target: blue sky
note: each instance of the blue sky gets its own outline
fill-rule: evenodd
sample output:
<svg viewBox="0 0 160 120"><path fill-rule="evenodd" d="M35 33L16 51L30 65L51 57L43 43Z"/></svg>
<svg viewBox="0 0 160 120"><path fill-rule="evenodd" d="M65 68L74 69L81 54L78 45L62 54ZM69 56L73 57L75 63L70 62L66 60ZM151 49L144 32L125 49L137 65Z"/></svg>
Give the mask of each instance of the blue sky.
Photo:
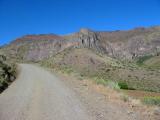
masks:
<svg viewBox="0 0 160 120"><path fill-rule="evenodd" d="M151 26L160 25L160 0L0 0L0 43L1 45L9 42L10 41L27 34L55 33L56 34L66 34L71 33L77 31L81 28L89 28L95 30L109 31L110 30L122 30L131 29L137 27L143 27L141 26L147 27Z"/></svg>

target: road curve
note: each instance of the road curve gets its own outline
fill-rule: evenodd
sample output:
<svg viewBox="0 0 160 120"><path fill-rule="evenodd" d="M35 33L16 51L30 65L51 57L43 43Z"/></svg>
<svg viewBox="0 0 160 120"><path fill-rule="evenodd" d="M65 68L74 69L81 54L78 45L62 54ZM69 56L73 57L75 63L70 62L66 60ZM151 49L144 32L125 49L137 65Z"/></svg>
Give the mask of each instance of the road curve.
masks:
<svg viewBox="0 0 160 120"><path fill-rule="evenodd" d="M88 114L86 109L83 105L79 100L75 93L65 85L62 81L57 78L52 74L47 71L46 71L39 67L32 65L25 64L21 64L20 67L20 72L19 76L15 82L6 90L0 95L0 120L91 120L95 119L93 118Z"/></svg>

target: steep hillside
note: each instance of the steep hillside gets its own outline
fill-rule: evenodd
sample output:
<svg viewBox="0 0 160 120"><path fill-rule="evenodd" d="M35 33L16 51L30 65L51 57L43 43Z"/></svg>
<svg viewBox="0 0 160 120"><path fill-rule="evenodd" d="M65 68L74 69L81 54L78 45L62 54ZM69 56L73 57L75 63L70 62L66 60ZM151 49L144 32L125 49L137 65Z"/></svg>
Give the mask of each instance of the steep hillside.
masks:
<svg viewBox="0 0 160 120"><path fill-rule="evenodd" d="M154 56L156 57L151 57L151 58L145 61L144 60L144 65L150 68L153 68L160 69L160 56Z"/></svg>
<svg viewBox="0 0 160 120"><path fill-rule="evenodd" d="M51 57L67 48L89 48L101 53L105 54L113 58L124 60L133 60L137 58L142 56L151 55L155 56L159 54L160 52L160 27L152 27L150 28L139 28L127 31L100 32L94 31L87 29L81 29L79 32L70 34L71 35L60 36L52 34L44 35L28 35L17 39L8 45L4 47L3 46L3 51L9 56L13 58L30 61L37 61L45 59Z"/></svg>
<svg viewBox="0 0 160 120"><path fill-rule="evenodd" d="M137 65L133 63L121 62L115 59L106 56L102 54L96 53L95 52L85 48L80 48L82 49L69 49L62 52L49 59L44 60L40 63L45 66L49 67L62 72L69 73L67 74L73 73L77 75L80 79L84 77L88 77L92 79L95 79L107 81L115 81L119 83L127 84L129 90L130 89L144 90L151 91L160 92L160 72L138 67Z"/></svg>
<svg viewBox="0 0 160 120"><path fill-rule="evenodd" d="M37 61L41 60L45 58L47 58L56 54L61 51L62 51L66 48L68 48L75 45L77 43L71 40L66 41L64 38L56 35L50 34L52 35L28 35L21 38L19 38L12 42L8 45L3 48L2 47L3 54L4 53L9 57L13 59L16 59L24 61Z"/></svg>
<svg viewBox="0 0 160 120"><path fill-rule="evenodd" d="M67 38L69 39L74 38L74 39L79 38L83 46L90 48L92 48L104 53L114 58L131 60L141 56L150 55L156 55L160 53L160 27L152 27L150 28L138 28L131 30L127 31L123 31L103 32L99 32L93 31L86 29L81 29L81 31L79 32L66 37Z"/></svg>

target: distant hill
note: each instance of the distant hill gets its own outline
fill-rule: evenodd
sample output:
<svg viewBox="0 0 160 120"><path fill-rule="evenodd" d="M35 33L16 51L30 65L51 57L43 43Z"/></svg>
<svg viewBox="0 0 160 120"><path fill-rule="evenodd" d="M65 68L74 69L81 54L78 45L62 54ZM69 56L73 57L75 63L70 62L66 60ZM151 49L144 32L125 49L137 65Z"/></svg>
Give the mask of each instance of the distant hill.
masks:
<svg viewBox="0 0 160 120"><path fill-rule="evenodd" d="M67 35L61 36L53 34L30 35L27 35L17 39L13 41L8 45L2 48L2 52L3 51L11 57L25 60L30 61L36 61L43 60L43 59L51 57L64 50L71 47L76 48L89 48L101 53L103 53L113 58L124 60L132 60L142 56L149 55L157 56L160 52L160 27L156 26L158 27L142 28L137 28L132 30L126 31L114 31L108 32L94 31L87 29L82 29L78 32Z"/></svg>

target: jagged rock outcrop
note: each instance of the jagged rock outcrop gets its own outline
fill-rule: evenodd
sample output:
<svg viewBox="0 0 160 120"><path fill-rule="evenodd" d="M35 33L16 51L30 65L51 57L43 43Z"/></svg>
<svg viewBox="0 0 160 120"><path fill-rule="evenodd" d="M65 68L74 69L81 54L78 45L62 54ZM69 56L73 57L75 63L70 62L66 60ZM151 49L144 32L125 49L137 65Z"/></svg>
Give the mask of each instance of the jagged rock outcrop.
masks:
<svg viewBox="0 0 160 120"><path fill-rule="evenodd" d="M79 43L77 45L76 47L87 48L95 49L96 51L100 52L104 52L102 46L101 48L100 39L101 39L99 33L96 32L89 29L84 28L80 29L80 31L76 33L65 36L62 36L66 39L69 40L73 40Z"/></svg>
<svg viewBox="0 0 160 120"><path fill-rule="evenodd" d="M97 48L98 46L99 39L97 34L94 32L88 29L81 29L79 33L78 32L78 36L81 42L82 46L90 48Z"/></svg>
<svg viewBox="0 0 160 120"><path fill-rule="evenodd" d="M115 58L120 59L124 59L122 60L128 59L126 60L131 60L138 57L148 55L156 55L160 53L160 27L154 27L150 28L138 28L128 31L124 31L104 32L97 32L87 29L81 29L80 32L73 34L68 38L71 39L73 38L80 42L82 47L84 47L91 48Z"/></svg>

